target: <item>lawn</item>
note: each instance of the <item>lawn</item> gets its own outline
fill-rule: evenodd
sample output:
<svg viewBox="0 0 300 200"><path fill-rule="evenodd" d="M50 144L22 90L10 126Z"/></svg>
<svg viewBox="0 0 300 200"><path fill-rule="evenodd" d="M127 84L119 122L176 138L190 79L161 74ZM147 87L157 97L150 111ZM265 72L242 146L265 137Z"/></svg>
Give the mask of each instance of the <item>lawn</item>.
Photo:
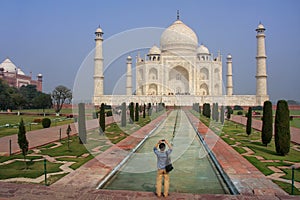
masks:
<svg viewBox="0 0 300 200"><path fill-rule="evenodd" d="M16 161L10 164L4 165L0 165L0 171L1 171L0 175L0 179L5 179L19 177L32 178L36 178L44 174L44 161L37 161L31 160L33 161L28 161L27 164L28 168L26 170L24 161ZM62 165L60 164L47 162L47 172L50 173L62 171L58 168Z"/></svg>
<svg viewBox="0 0 300 200"><path fill-rule="evenodd" d="M16 134L18 133L18 125L21 119L23 119L27 133L28 131L41 129L43 128L41 123L34 123L34 120L38 120L37 119L41 120L45 117L38 115L19 115L21 116L15 115L2 115L1 113L0 118L0 137ZM51 127L56 126L73 123L75 119L70 118L62 117L49 116L45 116L51 119Z"/></svg>

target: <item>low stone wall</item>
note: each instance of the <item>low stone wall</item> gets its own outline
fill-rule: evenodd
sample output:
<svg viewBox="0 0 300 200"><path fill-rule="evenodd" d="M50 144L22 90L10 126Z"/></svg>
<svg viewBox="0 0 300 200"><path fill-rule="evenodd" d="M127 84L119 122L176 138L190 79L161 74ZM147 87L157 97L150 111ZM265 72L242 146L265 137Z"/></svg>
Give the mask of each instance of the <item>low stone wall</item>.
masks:
<svg viewBox="0 0 300 200"><path fill-rule="evenodd" d="M254 95L239 95L225 96L227 95L221 96L196 96L192 95L162 96L137 96L133 95L129 96L125 95L105 95L101 96L94 97L94 101L95 105L100 105L101 103L105 103L109 105L121 105L124 101L127 105L131 102L138 102L139 104L150 103L156 104L162 102L167 106L190 106L194 103L200 103L201 106L204 103L209 103L211 104L216 102L220 105L226 105L232 106L236 105L245 106L253 106L262 105L260 101L268 100L268 96L264 97L265 98L260 97L258 98Z"/></svg>

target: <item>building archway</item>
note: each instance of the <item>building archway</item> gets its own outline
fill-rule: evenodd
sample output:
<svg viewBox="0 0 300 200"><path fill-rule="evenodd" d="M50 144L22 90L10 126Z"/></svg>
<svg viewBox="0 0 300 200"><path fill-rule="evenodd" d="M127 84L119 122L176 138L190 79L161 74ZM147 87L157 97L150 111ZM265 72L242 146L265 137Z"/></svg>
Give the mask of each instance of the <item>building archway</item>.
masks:
<svg viewBox="0 0 300 200"><path fill-rule="evenodd" d="M169 76L168 87L170 91L171 92L176 94L185 95L189 94L189 74L188 70L181 66L176 66L169 71Z"/></svg>

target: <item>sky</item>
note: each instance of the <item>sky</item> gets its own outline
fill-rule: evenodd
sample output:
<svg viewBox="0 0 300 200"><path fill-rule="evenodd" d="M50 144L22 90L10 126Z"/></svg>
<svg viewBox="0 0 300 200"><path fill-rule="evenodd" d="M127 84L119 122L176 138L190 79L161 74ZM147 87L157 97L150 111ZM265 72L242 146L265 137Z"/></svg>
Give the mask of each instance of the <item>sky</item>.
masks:
<svg viewBox="0 0 300 200"><path fill-rule="evenodd" d="M31 72L35 76L39 73L43 74L43 91L49 94L57 85L64 85L71 89L75 87L76 79L79 72L93 70L93 63L89 62L93 57L95 30L100 25L104 33L104 43L127 31L150 27L166 28L176 20L176 11L180 9L180 19L187 25L194 30L198 37L199 44L204 43L215 56L219 49L224 58L230 53L233 59L233 74L234 94L255 94L256 88L255 74L256 70L256 28L260 21L265 26L268 82L268 93L272 101L283 99L300 101L299 79L300 71L300 1L296 0L213 0L207 1L197 0L184 1L174 0L158 1L160 0L144 1L133 0L129 1L120 1L112 0L108 1L90 0L85 1L63 0L58 1L48 0L0 0L0 62L8 57L27 74ZM126 58L129 54L134 58L137 52L133 50L129 52L125 52L113 61L105 74L105 94L111 94L113 89L110 76L122 75L126 69ZM223 78L225 82L226 59L223 59ZM130 45L130 41L123 41L122 45ZM93 80L92 76L87 76L88 82ZM146 52L147 46L139 51ZM89 65L89 69L83 69L85 65Z"/></svg>

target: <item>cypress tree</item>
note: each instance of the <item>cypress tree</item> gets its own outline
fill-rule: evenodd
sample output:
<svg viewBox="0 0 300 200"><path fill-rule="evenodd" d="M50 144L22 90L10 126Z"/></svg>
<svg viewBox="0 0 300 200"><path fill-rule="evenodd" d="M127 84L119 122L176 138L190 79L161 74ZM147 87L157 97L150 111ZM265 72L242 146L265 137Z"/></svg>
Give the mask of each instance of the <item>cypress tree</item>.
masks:
<svg viewBox="0 0 300 200"><path fill-rule="evenodd" d="M105 131L105 107L103 102L100 107L100 115L99 119L100 129L100 133L104 133Z"/></svg>
<svg viewBox="0 0 300 200"><path fill-rule="evenodd" d="M201 107L198 102L199 115L200 113L201 115Z"/></svg>
<svg viewBox="0 0 300 200"><path fill-rule="evenodd" d="M249 107L247 115L247 119L246 132L248 136L251 134L252 128L252 109L253 108Z"/></svg>
<svg viewBox="0 0 300 200"><path fill-rule="evenodd" d="M124 101L121 106L122 113L121 114L121 127L125 127L126 125L126 104Z"/></svg>
<svg viewBox="0 0 300 200"><path fill-rule="evenodd" d="M26 156L28 152L28 148L29 144L28 141L26 137L26 131L24 123L22 117L19 125L18 138L18 143L20 148L22 152L23 157L24 157L25 167L27 170L27 167Z"/></svg>
<svg viewBox="0 0 300 200"><path fill-rule="evenodd" d="M146 118L146 104L144 104L143 109L143 118Z"/></svg>
<svg viewBox="0 0 300 200"><path fill-rule="evenodd" d="M132 101L129 105L130 118L129 121L130 119L130 124L132 124L134 120L134 104Z"/></svg>
<svg viewBox="0 0 300 200"><path fill-rule="evenodd" d="M219 120L219 116L218 103L215 103L215 121L218 122Z"/></svg>
<svg viewBox="0 0 300 200"><path fill-rule="evenodd" d="M211 118L211 107L209 103L207 105L207 117L210 118Z"/></svg>
<svg viewBox="0 0 300 200"><path fill-rule="evenodd" d="M277 102L277 106L275 118L275 140L276 152L280 155L284 156L284 155L288 154L290 147L290 127L289 114L289 110L287 102L284 100L280 100Z"/></svg>
<svg viewBox="0 0 300 200"><path fill-rule="evenodd" d="M78 127L79 143L82 144L86 144L87 140L86 141L87 136L86 129L85 110L85 104L83 103L79 103L78 106Z"/></svg>
<svg viewBox="0 0 300 200"><path fill-rule="evenodd" d="M139 121L139 105L140 104L136 103L135 110L135 121Z"/></svg>
<svg viewBox="0 0 300 200"><path fill-rule="evenodd" d="M203 115L207 117L208 118L212 117L211 116L211 108L209 103L204 103L203 108Z"/></svg>
<svg viewBox="0 0 300 200"><path fill-rule="evenodd" d="M273 131L273 118L272 107L272 103L269 101L265 101L264 103L263 110L263 115L262 120L263 124L262 127L262 136L261 134L262 139L262 143L266 146L271 142Z"/></svg>
<svg viewBox="0 0 300 200"><path fill-rule="evenodd" d="M215 103L213 103L212 106L212 119L215 120Z"/></svg>
<svg viewBox="0 0 300 200"><path fill-rule="evenodd" d="M231 117L232 112L233 112L231 107L229 106L227 106L227 119L229 120Z"/></svg>
<svg viewBox="0 0 300 200"><path fill-rule="evenodd" d="M225 111L223 104L221 107L220 120L222 124L224 124L224 120L225 116L224 117Z"/></svg>

